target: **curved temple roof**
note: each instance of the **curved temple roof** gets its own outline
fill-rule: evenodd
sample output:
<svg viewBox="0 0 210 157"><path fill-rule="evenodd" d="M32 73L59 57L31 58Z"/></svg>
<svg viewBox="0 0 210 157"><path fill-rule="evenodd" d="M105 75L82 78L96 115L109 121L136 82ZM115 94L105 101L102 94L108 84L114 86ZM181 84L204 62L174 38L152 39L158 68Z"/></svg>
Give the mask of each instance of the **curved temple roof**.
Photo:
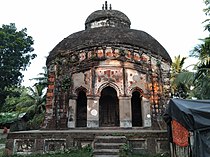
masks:
<svg viewBox="0 0 210 157"><path fill-rule="evenodd" d="M85 22L86 29L90 27L89 26L91 23L107 19L111 20L115 20L115 23L117 23L117 20L119 24L120 22L120 26L123 27L130 28L131 23L129 18L123 13L117 10L98 10L89 15Z"/></svg>
<svg viewBox="0 0 210 157"><path fill-rule="evenodd" d="M104 46L109 45L121 45L121 44L133 46L146 49L152 53L160 56L169 62L171 62L171 59L169 55L162 45L155 39L147 33L139 30L130 29L130 25L131 23L128 17L123 13L119 11L115 10L98 10L89 15L85 22L86 30L74 33L69 36L61 41L50 53L47 59L47 63L54 59L59 53L67 51L71 52L79 50L90 47Z"/></svg>

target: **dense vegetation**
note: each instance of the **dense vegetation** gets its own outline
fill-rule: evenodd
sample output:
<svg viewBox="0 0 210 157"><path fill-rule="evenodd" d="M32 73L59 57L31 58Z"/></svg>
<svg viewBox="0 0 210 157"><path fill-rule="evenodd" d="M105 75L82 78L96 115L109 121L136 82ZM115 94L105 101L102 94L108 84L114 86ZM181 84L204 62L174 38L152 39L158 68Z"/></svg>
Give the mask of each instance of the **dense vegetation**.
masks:
<svg viewBox="0 0 210 157"><path fill-rule="evenodd" d="M20 84L22 80L23 76L21 72L22 71L26 70L28 65L31 63L29 62L37 56L31 52L34 50L32 46L33 44L33 38L26 33L27 29L25 28L19 31L17 31L15 24L11 24L9 25L3 25L0 29L0 83L0 108L4 105L6 97L9 95L14 94L14 95L18 93L11 93L10 88L11 87L20 85Z"/></svg>
<svg viewBox="0 0 210 157"><path fill-rule="evenodd" d="M45 108L46 96L46 84L41 81L37 82L39 83L35 83L33 87L19 87L11 88L10 90L18 93L18 96L8 96L5 100L4 106L2 107L0 117L0 124L2 125L6 125L6 126L12 123L14 124L10 126L11 131L20 130L39 129L40 126L43 121L44 117ZM44 77L39 77L42 78Z"/></svg>
<svg viewBox="0 0 210 157"><path fill-rule="evenodd" d="M184 63L186 59L185 57L181 58L180 55L176 57L175 58L172 64L171 76L172 76L171 82L172 86L172 92L173 96L183 98L187 98L206 99L210 99L210 46L210 21L209 17L210 13L210 2L207 0L205 1L206 7L204 10L205 14L206 14L207 18L204 22L205 24L205 28L204 30L208 32L209 35L205 38L201 39L201 43L194 47L194 48L190 53L189 57L194 57L198 59L197 63L192 65L193 67L193 71L187 71L189 70L183 68Z"/></svg>

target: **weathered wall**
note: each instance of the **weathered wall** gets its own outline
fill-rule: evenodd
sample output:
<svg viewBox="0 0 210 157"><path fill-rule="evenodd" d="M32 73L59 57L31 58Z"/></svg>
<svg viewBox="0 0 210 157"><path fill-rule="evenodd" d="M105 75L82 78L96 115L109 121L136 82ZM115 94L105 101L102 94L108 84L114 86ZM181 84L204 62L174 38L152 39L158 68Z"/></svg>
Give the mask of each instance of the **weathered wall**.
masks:
<svg viewBox="0 0 210 157"><path fill-rule="evenodd" d="M51 81L48 87L48 93L47 112L43 129L44 128L56 128L61 123L71 128L74 126L75 121L71 121L71 126L68 120L71 119L76 116L75 113L77 95L80 90L85 91L88 98L88 104L87 109L91 109L87 116L89 119L88 126L98 126L97 121L99 119L98 110L99 106L98 101L94 108L92 108L95 99L100 99L101 92L105 87L110 86L116 90L119 101L128 105L123 105L119 104L121 113L120 114L121 122L125 124L120 126L127 126L127 124L131 123L131 113L123 113L123 110L130 112L129 101L133 91L138 90L145 99L149 100L148 104L149 106L142 105L143 123L147 121L147 117L145 115L150 114L154 124L156 124L164 110L170 94L170 85L169 78L170 64L159 56L155 55L145 49L135 49L131 47L125 48L114 46L105 46L103 47L97 47L73 52L63 52L55 61L48 65L50 73L49 78L50 81L53 75L54 81ZM90 112L94 109L96 116L92 116ZM74 114L71 115L69 111L70 111ZM127 123L122 122L127 120ZM127 117L124 115L130 115ZM65 122L65 116L67 120Z"/></svg>
<svg viewBox="0 0 210 157"><path fill-rule="evenodd" d="M59 151L63 151L72 148L76 148L84 146L88 144L92 146L96 135L97 136L112 135L117 136L126 136L127 140L127 144L130 145L132 150L138 152L152 154L168 152L169 150L168 146L167 133L166 131L154 130L141 130L125 131L121 130L121 131L108 130L102 131L104 130L95 130L89 131L83 130L78 130L72 131L64 130L62 131L30 131L16 132L12 132L8 134L6 146L5 151L7 155L18 154L22 154L39 153L39 154L52 152Z"/></svg>

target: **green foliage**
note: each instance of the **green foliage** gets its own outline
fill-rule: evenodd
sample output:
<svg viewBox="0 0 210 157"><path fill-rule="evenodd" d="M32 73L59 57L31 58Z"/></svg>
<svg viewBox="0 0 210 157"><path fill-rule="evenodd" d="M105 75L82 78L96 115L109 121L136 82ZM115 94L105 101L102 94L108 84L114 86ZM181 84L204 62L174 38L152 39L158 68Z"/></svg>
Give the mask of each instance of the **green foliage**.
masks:
<svg viewBox="0 0 210 157"><path fill-rule="evenodd" d="M19 91L19 94L12 96L7 96L5 104L2 110L4 113L13 112L15 116L14 117L14 118L8 117L11 115L6 115L4 114L0 120L1 125L2 124L9 123L19 119L21 118L18 118L14 119L20 115L20 114L24 114L24 118L27 122L28 121L26 125L26 129L38 129L44 118L45 107L46 99L46 92L45 87L41 84L35 84L34 88L28 87L29 88L22 87L12 89L15 91ZM14 126L13 131L18 130L18 126Z"/></svg>
<svg viewBox="0 0 210 157"><path fill-rule="evenodd" d="M37 81L38 82L34 84L36 85L37 84L43 85L41 86L47 87L48 83L48 74L47 67L45 66L41 68L45 71L40 73L39 72L38 77L30 79L33 80Z"/></svg>
<svg viewBox="0 0 210 157"><path fill-rule="evenodd" d="M29 94L28 95L33 102L33 103L35 114L43 113L45 109L46 97L46 92L45 88L46 89L44 85L40 84L35 84L33 88L29 87L28 86L29 92Z"/></svg>
<svg viewBox="0 0 210 157"><path fill-rule="evenodd" d="M70 77L68 76L64 76L64 78L62 80L61 86L64 91L68 90L71 85L72 85L72 81Z"/></svg>
<svg viewBox="0 0 210 157"><path fill-rule="evenodd" d="M182 59L180 55L176 56L175 55L174 62L172 64L172 70L174 74L176 74L182 72L184 70L183 67L184 64L186 59L188 59L186 57L182 57Z"/></svg>
<svg viewBox="0 0 210 157"><path fill-rule="evenodd" d="M27 129L31 130L32 129L39 129L40 127L40 126L44 120L45 113L40 113L42 114L38 114L34 115L33 119L29 120L26 125L27 125Z"/></svg>
<svg viewBox="0 0 210 157"><path fill-rule="evenodd" d="M143 153L144 154L140 153L134 153L132 150L132 149L129 144L125 144L121 146L120 149L119 156L122 157L169 157L169 154L167 153L156 154L154 155L155 154L151 155L153 154Z"/></svg>
<svg viewBox="0 0 210 157"><path fill-rule="evenodd" d="M6 124L9 124L13 122L17 121L18 117L18 114L13 112L14 113L1 113L0 116L0 124L4 124L2 125Z"/></svg>
<svg viewBox="0 0 210 157"><path fill-rule="evenodd" d="M196 71L194 77L194 88L192 92L192 95L197 98L200 99L210 99L210 92L209 87L210 89L210 82L209 84L210 78L210 34L209 35L209 36L204 39L200 40L202 41L202 43L194 47L193 51L191 52L191 56L194 57L198 58L198 62L195 66L194 68ZM207 6L208 7L204 10L207 16L209 16L210 15L209 12L210 10L209 1L205 1L205 3ZM208 19L204 22L207 23L206 27L206 31L207 30L210 32L210 28L209 19Z"/></svg>
<svg viewBox="0 0 210 157"><path fill-rule="evenodd" d="M87 147L86 147L79 149L73 149L67 150L63 152L48 153L44 154L40 155L42 154L37 154L27 155L27 157L41 157L39 156L44 157L68 157L66 156L71 157L92 157L92 148L91 150L89 146ZM13 155L10 157L22 157L22 155ZM6 157L5 155L4 157Z"/></svg>
<svg viewBox="0 0 210 157"><path fill-rule="evenodd" d="M142 154L133 154L130 156L127 157L170 157L170 155L166 154L158 154L154 155Z"/></svg>
<svg viewBox="0 0 210 157"><path fill-rule="evenodd" d="M27 88L23 87L18 87L16 88L14 87L9 89L12 93L16 93L17 94L8 95L5 101L6 101L4 106L2 108L2 112L14 112L14 111L18 113L22 113L27 111L28 107L30 107L32 103L32 101L28 95L28 91Z"/></svg>
<svg viewBox="0 0 210 157"><path fill-rule="evenodd" d="M122 157L126 157L130 156L132 152L130 146L131 145L125 144L120 147L119 156Z"/></svg>
<svg viewBox="0 0 210 157"><path fill-rule="evenodd" d="M210 62L206 64L203 64L197 67L197 71L195 75L194 84L193 96L198 98L199 99L210 99L210 89L209 91L210 87Z"/></svg>
<svg viewBox="0 0 210 157"><path fill-rule="evenodd" d="M173 95L174 93L179 97L186 98L190 98L195 97L198 99L210 99L210 47L210 33L207 38L201 39L202 43L201 43L194 47L194 48L191 52L190 57L193 57L198 58L198 62L194 65L194 72L183 71L182 66L184 62L181 61L180 56L178 56L175 60L172 65L172 67L171 82ZM208 17L210 14L210 4L209 0L204 0L206 7L204 10L205 13ZM208 19L203 22L206 24L205 29L206 30L210 32L210 19Z"/></svg>
<svg viewBox="0 0 210 157"><path fill-rule="evenodd" d="M9 124L13 122L18 121L12 125L11 131L15 131L20 129L22 130L27 129L25 130L32 129L39 129L44 119L44 118L46 99L47 76L47 73L46 68L42 68L44 69L44 73L40 73L38 78L33 78L39 82L35 83L33 87L18 87L12 86L14 87L9 88L10 93L5 100L5 104L2 108L2 113L12 113L12 118L10 114L5 114L0 117L0 124ZM24 122L20 120L20 115L24 115Z"/></svg>
<svg viewBox="0 0 210 157"><path fill-rule="evenodd" d="M44 157L92 157L92 153L81 150L76 150L74 151L67 152L61 153L47 154L39 155L41 154L33 155L29 155L26 157L41 157L39 156ZM138 154L134 154L126 157L169 157L169 155L164 155L160 154L154 155ZM23 157L23 155L12 155L14 156L9 156L12 157ZM7 156L2 156L5 157Z"/></svg>
<svg viewBox="0 0 210 157"><path fill-rule="evenodd" d="M186 81L186 78L182 76L187 76L182 74L189 73L183 68L186 58L187 57L181 57L179 54L177 57L175 56L174 60L171 67L171 83L172 91L172 95L177 97L186 98L187 96L187 95L189 88L183 81Z"/></svg>
<svg viewBox="0 0 210 157"><path fill-rule="evenodd" d="M206 8L203 9L203 10L208 17L210 14L210 1L208 0L204 0L205 5L206 3ZM210 33L210 22L209 24L210 20L209 18L207 19L202 23L206 23L205 28L206 31L207 29Z"/></svg>
<svg viewBox="0 0 210 157"><path fill-rule="evenodd" d="M5 144L6 142L6 138L0 138L0 144Z"/></svg>
<svg viewBox="0 0 210 157"><path fill-rule="evenodd" d="M3 105L7 96L8 94L9 96L8 88L19 85L21 83L23 76L21 72L22 71L26 70L28 65L30 64L30 60L35 59L36 55L31 53L35 50L31 47L33 45L33 41L32 37L27 35L26 31L28 30L25 28L19 31L17 31L17 29L14 24L9 24L11 25L2 25L2 28L0 28L0 70L1 74L0 81L0 105Z"/></svg>
<svg viewBox="0 0 210 157"><path fill-rule="evenodd" d="M4 155L4 149L0 149L0 156L3 157Z"/></svg>
<svg viewBox="0 0 210 157"><path fill-rule="evenodd" d="M202 42L202 43L194 47L194 48L191 52L190 56L193 57L195 57L199 59L199 61L196 66L198 66L204 64L208 64L210 61L210 37L208 37L206 38L201 40Z"/></svg>
<svg viewBox="0 0 210 157"><path fill-rule="evenodd" d="M200 99L210 99L210 90L209 92L210 85L209 80L210 82L210 33L209 36L202 40L204 42L201 44L196 46L193 51L192 54L197 54L197 56L196 56L199 60L198 64L196 65L196 69L197 71L195 77L195 89L197 92L196 96ZM210 4L209 0L204 0L206 7L204 10L205 13L209 18L210 14ZM206 24L205 28L210 32L210 19L208 18L205 22Z"/></svg>

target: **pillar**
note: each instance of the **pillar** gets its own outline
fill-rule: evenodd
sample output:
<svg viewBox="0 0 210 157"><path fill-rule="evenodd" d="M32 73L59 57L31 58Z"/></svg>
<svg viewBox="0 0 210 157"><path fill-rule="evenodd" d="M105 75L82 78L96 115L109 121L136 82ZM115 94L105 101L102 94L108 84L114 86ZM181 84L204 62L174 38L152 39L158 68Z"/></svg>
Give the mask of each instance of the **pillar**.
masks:
<svg viewBox="0 0 210 157"><path fill-rule="evenodd" d="M151 127L151 117L150 104L149 100L143 97L142 98L142 113L143 127Z"/></svg>
<svg viewBox="0 0 210 157"><path fill-rule="evenodd" d="M68 128L75 128L76 126L76 100L72 99L69 99L69 103L68 118L68 125L67 123Z"/></svg>
<svg viewBox="0 0 210 157"><path fill-rule="evenodd" d="M99 126L99 97L87 97L87 127L90 128L98 128Z"/></svg>
<svg viewBox="0 0 210 157"><path fill-rule="evenodd" d="M119 109L120 115L119 113L120 117L120 127L125 128L131 128L132 126L132 117L131 102L131 97L119 97Z"/></svg>

